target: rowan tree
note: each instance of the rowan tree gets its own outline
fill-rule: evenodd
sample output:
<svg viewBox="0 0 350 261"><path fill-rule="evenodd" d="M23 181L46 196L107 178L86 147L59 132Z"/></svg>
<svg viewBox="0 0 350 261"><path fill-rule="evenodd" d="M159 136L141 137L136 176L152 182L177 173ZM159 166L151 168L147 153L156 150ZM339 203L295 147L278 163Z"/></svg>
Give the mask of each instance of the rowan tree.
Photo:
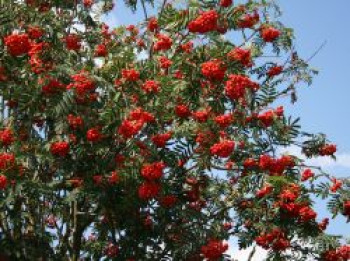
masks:
<svg viewBox="0 0 350 261"><path fill-rule="evenodd" d="M228 249L227 239L237 238L241 250L256 245L269 251L268 260L305 260L344 261L350 259L350 247L341 238L325 233L329 218L318 216L313 201L317 196L325 201L333 218L340 214L350 218L350 180L336 179L316 166L309 166L300 156L281 153L284 147L299 146L306 157L335 157L336 147L322 134L312 134L301 130L299 119L288 114L281 105L287 98L296 103L298 86L311 85L315 72L295 51L293 30L279 22L280 11L274 0L246 0L239 4L230 0L208 0L173 2L165 0L160 3L149 0L129 0L124 3L133 10L141 8L145 16L140 23L112 28L102 22L101 16L112 11L114 6L112 0L37 0L15 1L1 1L0 16L0 87L2 106L0 138L0 253L9 260L224 260L235 259L225 253Z"/></svg>

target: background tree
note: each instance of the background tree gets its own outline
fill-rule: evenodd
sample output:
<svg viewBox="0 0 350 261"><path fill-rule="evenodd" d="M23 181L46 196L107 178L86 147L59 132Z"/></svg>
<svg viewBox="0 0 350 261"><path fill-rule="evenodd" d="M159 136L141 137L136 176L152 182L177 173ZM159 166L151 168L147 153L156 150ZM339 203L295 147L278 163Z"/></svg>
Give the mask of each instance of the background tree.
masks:
<svg viewBox="0 0 350 261"><path fill-rule="evenodd" d="M337 148L322 135L302 132L297 120L286 114L279 104L284 97L290 97L293 103L297 99L296 86L302 82L310 84L314 73L293 47L293 31L276 20L280 12L274 1L257 0L236 4L229 0L210 0L177 2L125 1L131 9L142 8L145 18L140 24L110 29L99 17L113 8L113 1L53 1L29 0L2 2L0 13L0 81L2 104L0 171L0 250L11 260L76 260L85 258L97 261L104 257L117 260L228 260L226 239L237 236L240 248L257 245L269 250L269 260L349 260L350 248L341 239L324 232L329 221L318 216L313 207L312 196L328 198L328 208L334 216L341 214L350 217L350 181L333 178L316 166L308 166L298 156L281 154L281 148L293 145L299 146L307 157L333 156ZM150 8L159 10L152 18L148 13Z"/></svg>

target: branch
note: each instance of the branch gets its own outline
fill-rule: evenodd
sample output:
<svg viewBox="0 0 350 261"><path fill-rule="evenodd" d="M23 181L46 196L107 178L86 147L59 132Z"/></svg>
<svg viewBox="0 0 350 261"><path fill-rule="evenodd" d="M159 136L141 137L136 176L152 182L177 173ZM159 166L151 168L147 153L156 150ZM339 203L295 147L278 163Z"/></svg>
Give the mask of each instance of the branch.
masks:
<svg viewBox="0 0 350 261"><path fill-rule="evenodd" d="M305 61L308 62L312 60L324 47L327 43L327 40L325 40L315 52Z"/></svg>
<svg viewBox="0 0 350 261"><path fill-rule="evenodd" d="M148 20L148 16L146 7L145 6L144 0L141 0L141 2L144 14L145 18L145 20Z"/></svg>
<svg viewBox="0 0 350 261"><path fill-rule="evenodd" d="M165 6L167 2L167 0L164 0L162 4L161 9L159 15L160 18L165 8Z"/></svg>
<svg viewBox="0 0 350 261"><path fill-rule="evenodd" d="M250 253L248 257L247 261L252 261L252 259L256 251L256 246L254 246L254 247Z"/></svg>

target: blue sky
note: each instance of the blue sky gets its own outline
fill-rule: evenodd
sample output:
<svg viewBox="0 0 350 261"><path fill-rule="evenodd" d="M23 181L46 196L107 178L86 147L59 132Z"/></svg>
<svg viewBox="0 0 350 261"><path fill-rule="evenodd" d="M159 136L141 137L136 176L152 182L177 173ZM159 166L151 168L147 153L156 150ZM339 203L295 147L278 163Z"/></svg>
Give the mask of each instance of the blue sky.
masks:
<svg viewBox="0 0 350 261"><path fill-rule="evenodd" d="M312 162L324 167L328 171L337 176L350 176L350 140L349 136L350 130L350 88L349 84L350 68L350 38L347 33L350 26L349 12L350 0L336 0L332 1L318 0L277 0L283 11L282 22L287 26L294 28L296 37L296 47L300 57L309 58L326 40L326 44L322 49L309 63L321 72L315 77L313 83L310 87L306 86L299 88L298 102L292 106L287 106L286 110L288 114L301 117L302 130L310 132L321 132L327 134L330 140L338 145L338 162L333 162L326 159L317 159ZM106 18L110 24L128 24L135 23L135 18L122 2L118 0L115 10ZM335 233L342 233L350 237L350 232L344 232L345 220L341 218L330 226L329 231ZM237 256L237 252L234 248L234 257L240 261L246 260L247 252L241 252ZM325 215L324 204L318 204L321 218ZM259 251L256 261L262 260L263 253ZM136 20L144 17L139 9Z"/></svg>
<svg viewBox="0 0 350 261"><path fill-rule="evenodd" d="M310 57L324 41L328 41L323 48L310 62L312 66L320 70L320 74L315 77L313 85L302 89L299 97L299 101L293 109L291 113L298 114L302 117L302 125L304 129L316 132L320 131L325 133L339 146L339 153L350 153L350 141L349 137L350 127L349 115L350 111L350 102L348 101L350 94L350 90L348 80L350 69L349 63L350 59L350 53L348 49L350 46L350 38L346 33L350 24L348 11L350 7L350 1L346 0L323 1L317 0L295 0L291 1L283 0L279 0L280 4L284 12L282 19L285 24L290 26L295 29L297 48L302 57Z"/></svg>

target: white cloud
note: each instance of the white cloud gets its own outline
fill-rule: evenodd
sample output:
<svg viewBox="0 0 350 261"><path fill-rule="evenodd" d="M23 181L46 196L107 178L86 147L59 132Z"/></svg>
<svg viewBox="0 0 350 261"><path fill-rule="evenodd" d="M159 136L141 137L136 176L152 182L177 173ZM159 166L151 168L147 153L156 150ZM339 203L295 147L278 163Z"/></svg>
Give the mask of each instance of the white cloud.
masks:
<svg viewBox="0 0 350 261"><path fill-rule="evenodd" d="M295 146L291 146L280 150L282 151L280 152L289 154L294 155L304 160L307 165L317 166L328 169L337 167L348 168L350 169L350 153L346 153L336 154L336 160L331 159L333 158L327 157L320 157L308 159L301 153L301 149L299 147Z"/></svg>
<svg viewBox="0 0 350 261"><path fill-rule="evenodd" d="M247 261L251 252L252 252L253 248L254 247L250 247L244 250L239 250L236 248L232 246L231 247L227 253L231 255L232 260L239 261ZM267 254L268 252L262 248L257 246L255 250L255 252L251 261L260 261L264 260L267 256Z"/></svg>
<svg viewBox="0 0 350 261"><path fill-rule="evenodd" d="M339 167L350 168L350 154L339 154L338 156L337 154L337 159L336 161L331 159L332 158L317 158L308 160L311 164L316 165L323 167Z"/></svg>

